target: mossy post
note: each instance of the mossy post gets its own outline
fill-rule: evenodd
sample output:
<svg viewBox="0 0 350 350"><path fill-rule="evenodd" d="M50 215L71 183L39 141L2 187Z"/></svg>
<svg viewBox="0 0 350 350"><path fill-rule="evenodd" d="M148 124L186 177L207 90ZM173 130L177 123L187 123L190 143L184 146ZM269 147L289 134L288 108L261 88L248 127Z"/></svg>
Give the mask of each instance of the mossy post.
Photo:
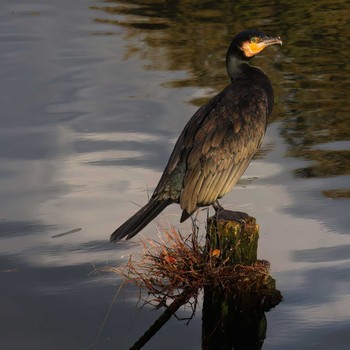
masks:
<svg viewBox="0 0 350 350"><path fill-rule="evenodd" d="M204 288L204 294L202 328L202 350L225 350L229 349L242 350L251 349L249 350L261 349L265 338L266 330L266 321L265 312L279 303L282 298L280 292L275 289L275 280L266 273L269 268L268 262L257 262L257 251L259 235L259 227L256 223L256 219L244 213L222 210L214 216L209 218L207 224L207 244L208 263L232 268L232 274L238 273L237 283L225 284L225 280L219 285L207 284ZM262 266L266 264L265 273L261 275L261 267L255 270L255 266Z"/></svg>
<svg viewBox="0 0 350 350"><path fill-rule="evenodd" d="M207 222L207 250L209 254L216 255L220 258L221 261L227 261L227 265L235 266L236 264L245 265L254 265L257 261L257 251L259 235L259 227L256 223L256 219L245 213L222 210L216 215L209 218Z"/></svg>

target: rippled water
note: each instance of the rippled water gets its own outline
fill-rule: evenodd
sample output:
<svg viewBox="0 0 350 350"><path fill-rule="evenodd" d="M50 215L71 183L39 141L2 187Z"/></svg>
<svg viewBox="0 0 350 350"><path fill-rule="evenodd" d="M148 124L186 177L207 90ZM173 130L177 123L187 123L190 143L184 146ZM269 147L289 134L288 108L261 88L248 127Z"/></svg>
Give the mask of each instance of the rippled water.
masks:
<svg viewBox="0 0 350 350"><path fill-rule="evenodd" d="M283 303L267 314L268 328L264 349L347 349L350 338L350 238L349 234L350 120L349 94L350 88L349 41L348 21L350 13L347 1L275 2L188 1L180 2L152 1L74 1L40 0L33 3L3 0L0 5L0 101L2 109L0 117L0 282L0 349L89 349L97 342L97 349L127 349L156 318L156 313L135 308L136 290L129 289L118 294L98 339L106 313L119 288L119 280L113 275L91 274L96 267L123 264L130 254L139 250L138 238L132 242L115 245L108 242L109 234L145 201L156 185L178 135L196 108L227 84L224 60L226 49L234 34L245 28L256 28L282 37L284 46L268 49L253 62L266 70L274 86L276 103L262 151L251 164L239 185L223 201L223 206L247 212L256 218L260 226L259 256L270 261L273 275L284 297ZM201 322L199 313L188 328L179 321L171 320L145 349L200 349ZM175 205L166 210L158 222L175 224L184 234L190 230L189 223L179 224L180 209ZM156 226L152 223L143 231L142 236L157 238Z"/></svg>

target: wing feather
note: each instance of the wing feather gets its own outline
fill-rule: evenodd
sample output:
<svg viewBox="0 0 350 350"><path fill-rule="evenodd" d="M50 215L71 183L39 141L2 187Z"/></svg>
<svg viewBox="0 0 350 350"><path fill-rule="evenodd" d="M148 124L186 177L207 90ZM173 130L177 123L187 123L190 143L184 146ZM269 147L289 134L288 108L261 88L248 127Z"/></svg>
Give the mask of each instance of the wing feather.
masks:
<svg viewBox="0 0 350 350"><path fill-rule="evenodd" d="M249 89L242 89L238 86L232 84L197 111L185 127L178 140L171 155L168 163L152 198L156 199L160 197L164 199L168 197L175 201L177 200L184 212L190 215L199 207L210 204L231 190L245 170L253 156L260 146L266 127L267 116L269 112L268 99L266 91L256 86Z"/></svg>
<svg viewBox="0 0 350 350"><path fill-rule="evenodd" d="M266 94L257 94L260 98L244 99L245 105L235 104L235 99L228 93L208 115L203 121L195 136L195 141L188 155L186 168L191 170L185 175L180 200L181 208L191 214L197 207L210 204L230 191L242 175L261 144L266 128L267 110L268 104ZM226 106L221 109L221 104ZM200 170L196 167L200 164ZM193 172L197 172L196 177Z"/></svg>

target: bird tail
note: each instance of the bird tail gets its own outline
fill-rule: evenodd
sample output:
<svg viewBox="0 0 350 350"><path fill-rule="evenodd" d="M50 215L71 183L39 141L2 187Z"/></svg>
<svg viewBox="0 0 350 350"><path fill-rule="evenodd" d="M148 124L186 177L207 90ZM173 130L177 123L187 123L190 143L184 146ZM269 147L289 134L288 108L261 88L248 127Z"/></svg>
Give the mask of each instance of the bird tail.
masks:
<svg viewBox="0 0 350 350"><path fill-rule="evenodd" d="M174 202L170 199L160 201L151 199L148 203L111 234L110 239L111 242L116 242L124 238L129 239L136 235L138 233L159 214L169 205Z"/></svg>

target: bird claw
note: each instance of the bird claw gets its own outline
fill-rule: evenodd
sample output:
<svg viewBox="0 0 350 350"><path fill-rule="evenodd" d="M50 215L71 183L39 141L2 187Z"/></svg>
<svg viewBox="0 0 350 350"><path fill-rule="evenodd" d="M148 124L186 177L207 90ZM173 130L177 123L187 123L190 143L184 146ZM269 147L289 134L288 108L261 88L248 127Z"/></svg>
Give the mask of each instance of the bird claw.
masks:
<svg viewBox="0 0 350 350"><path fill-rule="evenodd" d="M212 205L216 213L216 214L224 210L224 208L222 207L218 201L217 199Z"/></svg>

